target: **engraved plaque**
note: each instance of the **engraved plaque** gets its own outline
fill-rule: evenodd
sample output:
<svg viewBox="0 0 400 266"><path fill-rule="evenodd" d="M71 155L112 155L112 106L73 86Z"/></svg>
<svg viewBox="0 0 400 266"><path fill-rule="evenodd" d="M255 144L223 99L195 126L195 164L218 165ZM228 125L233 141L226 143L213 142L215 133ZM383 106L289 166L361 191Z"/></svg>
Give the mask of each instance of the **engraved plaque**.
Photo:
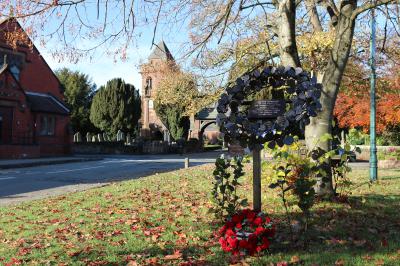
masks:
<svg viewBox="0 0 400 266"><path fill-rule="evenodd" d="M248 112L248 118L251 119L273 119L284 114L286 105L285 100L278 99L276 100L261 100L253 101L250 108Z"/></svg>

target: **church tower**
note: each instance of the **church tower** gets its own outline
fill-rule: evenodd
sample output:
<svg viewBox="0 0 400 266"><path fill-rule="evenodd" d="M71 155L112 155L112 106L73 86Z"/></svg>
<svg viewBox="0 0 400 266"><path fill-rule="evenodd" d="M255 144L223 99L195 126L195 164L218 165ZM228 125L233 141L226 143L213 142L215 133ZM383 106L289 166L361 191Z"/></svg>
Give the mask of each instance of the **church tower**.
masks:
<svg viewBox="0 0 400 266"><path fill-rule="evenodd" d="M148 58L147 63L140 65L140 73L142 78L141 95L142 112L140 121L141 123L141 129L140 133L142 137L149 138L155 138L162 139L166 129L160 119L158 118L154 109L154 99L163 74L166 68L171 67L175 64L174 58L165 43L162 41L157 44Z"/></svg>

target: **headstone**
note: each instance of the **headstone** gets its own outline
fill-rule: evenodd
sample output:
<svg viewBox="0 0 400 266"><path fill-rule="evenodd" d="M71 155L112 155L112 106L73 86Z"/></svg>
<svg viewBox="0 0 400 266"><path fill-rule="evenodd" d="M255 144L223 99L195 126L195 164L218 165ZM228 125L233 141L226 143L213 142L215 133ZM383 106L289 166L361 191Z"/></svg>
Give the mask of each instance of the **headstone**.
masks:
<svg viewBox="0 0 400 266"><path fill-rule="evenodd" d="M86 140L87 142L91 142L92 138L90 133L88 131L86 135Z"/></svg>
<svg viewBox="0 0 400 266"><path fill-rule="evenodd" d="M73 141L74 143L78 141L77 140L76 132L73 136Z"/></svg>
<svg viewBox="0 0 400 266"><path fill-rule="evenodd" d="M92 138L92 142L97 142L97 140L96 135L93 135Z"/></svg>
<svg viewBox="0 0 400 266"><path fill-rule="evenodd" d="M128 131L126 138L126 144L129 144L127 145L131 144L131 136L129 132Z"/></svg>
<svg viewBox="0 0 400 266"><path fill-rule="evenodd" d="M118 130L117 134L116 138L117 136L117 140L118 142L122 140L121 135L122 131L120 130Z"/></svg>
<svg viewBox="0 0 400 266"><path fill-rule="evenodd" d="M82 136L80 132L77 132L76 135L76 139L78 143L82 142Z"/></svg>
<svg viewBox="0 0 400 266"><path fill-rule="evenodd" d="M125 140L125 133L121 131L120 140L120 141L125 142L126 138Z"/></svg>
<svg viewBox="0 0 400 266"><path fill-rule="evenodd" d="M97 138L99 142L103 142L104 141L103 136L101 133L98 133Z"/></svg>
<svg viewBox="0 0 400 266"><path fill-rule="evenodd" d="M109 141L107 134L104 132L103 133L103 141Z"/></svg>

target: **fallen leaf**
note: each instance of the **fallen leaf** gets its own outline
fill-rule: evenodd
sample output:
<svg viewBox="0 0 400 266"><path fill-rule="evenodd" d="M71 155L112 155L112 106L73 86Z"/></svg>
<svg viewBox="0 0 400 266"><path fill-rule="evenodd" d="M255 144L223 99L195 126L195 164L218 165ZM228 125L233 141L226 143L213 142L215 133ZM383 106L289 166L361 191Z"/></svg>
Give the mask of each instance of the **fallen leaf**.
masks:
<svg viewBox="0 0 400 266"><path fill-rule="evenodd" d="M344 266L345 264L344 260L342 259L338 259L337 261L336 259L335 266Z"/></svg>
<svg viewBox="0 0 400 266"><path fill-rule="evenodd" d="M300 256L292 256L290 262L292 264L296 264L300 262L301 261L299 257Z"/></svg>
<svg viewBox="0 0 400 266"><path fill-rule="evenodd" d="M82 251L73 251L75 252L70 252L69 251L68 256L73 257L79 256L79 253L80 255Z"/></svg>
<svg viewBox="0 0 400 266"><path fill-rule="evenodd" d="M175 254L167 255L163 258L166 260L176 260L181 258L182 257L182 253L178 250L177 250L173 253Z"/></svg>

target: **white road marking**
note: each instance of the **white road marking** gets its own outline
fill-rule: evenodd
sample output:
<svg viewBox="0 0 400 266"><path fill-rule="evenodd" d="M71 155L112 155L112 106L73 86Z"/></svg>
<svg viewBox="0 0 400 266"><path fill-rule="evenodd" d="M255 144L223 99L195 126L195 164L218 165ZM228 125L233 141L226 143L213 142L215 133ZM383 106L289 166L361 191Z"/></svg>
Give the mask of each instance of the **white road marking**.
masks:
<svg viewBox="0 0 400 266"><path fill-rule="evenodd" d="M122 160L108 161L102 162L102 164L115 163L177 163L184 162L184 159L137 159L120 159ZM202 163L215 162L215 159L189 159L191 163L192 162L197 162Z"/></svg>
<svg viewBox="0 0 400 266"><path fill-rule="evenodd" d="M49 172L45 173L47 174L51 174L58 173L71 172L85 170L99 168L106 167L104 166L95 166L93 167L89 167L74 169L69 169L57 171Z"/></svg>
<svg viewBox="0 0 400 266"><path fill-rule="evenodd" d="M0 177L0 181L3 180L15 179L18 177Z"/></svg>

